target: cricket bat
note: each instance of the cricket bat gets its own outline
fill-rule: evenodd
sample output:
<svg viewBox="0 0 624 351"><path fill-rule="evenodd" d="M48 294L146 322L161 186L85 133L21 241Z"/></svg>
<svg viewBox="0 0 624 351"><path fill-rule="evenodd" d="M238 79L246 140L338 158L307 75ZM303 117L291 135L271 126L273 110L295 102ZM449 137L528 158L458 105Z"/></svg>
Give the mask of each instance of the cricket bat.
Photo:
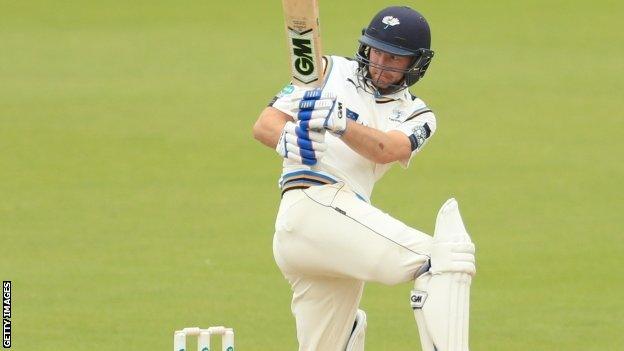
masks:
<svg viewBox="0 0 624 351"><path fill-rule="evenodd" d="M290 67L293 84L305 87L321 87L323 82L323 71L319 16L319 11L318 0L282 0L285 19L285 23L290 62Z"/></svg>

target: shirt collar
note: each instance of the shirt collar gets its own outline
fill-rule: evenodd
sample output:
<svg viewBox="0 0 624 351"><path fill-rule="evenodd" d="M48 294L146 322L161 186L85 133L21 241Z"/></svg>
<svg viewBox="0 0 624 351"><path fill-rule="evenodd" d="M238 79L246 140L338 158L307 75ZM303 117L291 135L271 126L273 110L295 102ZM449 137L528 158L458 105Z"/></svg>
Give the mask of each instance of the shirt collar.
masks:
<svg viewBox="0 0 624 351"><path fill-rule="evenodd" d="M392 101L396 101L400 100L404 102L408 102L412 100L408 88L407 88L392 94L388 94L380 96L376 96L375 98L378 103L382 103Z"/></svg>

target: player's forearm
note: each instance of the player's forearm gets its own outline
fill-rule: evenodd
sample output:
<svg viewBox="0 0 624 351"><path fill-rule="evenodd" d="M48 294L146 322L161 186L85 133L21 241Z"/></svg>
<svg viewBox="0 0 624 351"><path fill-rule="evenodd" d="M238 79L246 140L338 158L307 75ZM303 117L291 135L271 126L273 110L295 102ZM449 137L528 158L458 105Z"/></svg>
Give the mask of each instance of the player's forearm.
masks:
<svg viewBox="0 0 624 351"><path fill-rule="evenodd" d="M282 131L287 121L292 121L292 118L286 114L272 107L267 107L262 112L255 124L253 128L253 134L255 139L267 146L274 149L277 144Z"/></svg>
<svg viewBox="0 0 624 351"><path fill-rule="evenodd" d="M397 133L393 134L388 133L356 123L352 121L348 121L347 127L341 139L346 144L352 149L359 154L374 162L383 164L409 158L411 151L407 138Z"/></svg>

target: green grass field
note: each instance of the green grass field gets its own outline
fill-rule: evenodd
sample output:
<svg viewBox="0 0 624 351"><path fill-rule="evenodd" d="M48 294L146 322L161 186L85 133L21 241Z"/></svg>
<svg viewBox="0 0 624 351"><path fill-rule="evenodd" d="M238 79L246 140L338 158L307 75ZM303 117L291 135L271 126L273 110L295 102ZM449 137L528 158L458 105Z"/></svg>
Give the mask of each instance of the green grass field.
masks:
<svg viewBox="0 0 624 351"><path fill-rule="evenodd" d="M259 112L288 79L281 2L111 1L4 1L0 5L0 277L13 282L13 350L170 350L175 327L222 324L235 327L239 350L293 350L297 347L288 286L273 261L271 243L279 195L276 182L281 168L278 156L252 139L251 128ZM621 24L622 2L602 0L590 3L578 1L440 1L406 2L424 13L431 24L436 55L426 78L411 90L434 108L438 118L438 133L407 171L394 169L377 185L372 203L411 225L431 233L438 208L449 196L456 196L478 251L478 273L472 285L471 342L472 350L624 350L622 183L624 178L622 129L624 68ZM367 350L419 350L417 332L408 300L410 284L392 287L368 284L362 304L369 316ZM390 3L375 1L320 1L325 52L349 56L355 52L360 30L377 10Z"/></svg>

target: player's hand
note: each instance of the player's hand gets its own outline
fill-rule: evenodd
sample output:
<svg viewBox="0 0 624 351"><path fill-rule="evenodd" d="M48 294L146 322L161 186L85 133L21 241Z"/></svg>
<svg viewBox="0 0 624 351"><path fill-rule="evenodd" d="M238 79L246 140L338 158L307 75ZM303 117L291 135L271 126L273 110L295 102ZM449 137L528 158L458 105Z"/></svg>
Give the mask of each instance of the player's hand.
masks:
<svg viewBox="0 0 624 351"><path fill-rule="evenodd" d="M310 130L301 126L300 123L287 122L281 134L276 147L276 151L283 157L302 164L311 166L316 164L323 156L323 154L326 149L326 145L324 141L324 132Z"/></svg>
<svg viewBox="0 0 624 351"><path fill-rule="evenodd" d="M293 102L297 103L293 112L296 112L296 117L303 129L307 128L315 130L328 130L336 135L341 136L346 129L347 120L341 103L336 100L336 96L333 92L322 91L320 88L301 92L293 96Z"/></svg>

